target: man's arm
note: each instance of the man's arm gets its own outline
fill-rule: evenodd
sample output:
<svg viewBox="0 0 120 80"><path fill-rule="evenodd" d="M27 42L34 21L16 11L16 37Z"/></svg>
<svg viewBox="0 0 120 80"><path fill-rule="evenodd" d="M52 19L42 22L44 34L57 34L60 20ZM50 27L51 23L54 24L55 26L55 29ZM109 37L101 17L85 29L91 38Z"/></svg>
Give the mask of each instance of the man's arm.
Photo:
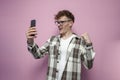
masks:
<svg viewBox="0 0 120 80"><path fill-rule="evenodd" d="M36 37L37 33L36 28L34 27L29 27L29 28L26 34L27 39L28 51L31 52L35 59L36 58L37 59L43 57L47 52L48 54L49 41L46 42L43 46L39 48L37 44L35 44L34 40L37 36Z"/></svg>
<svg viewBox="0 0 120 80"><path fill-rule="evenodd" d="M95 56L95 52L94 52L92 43L88 34L86 33L85 33L81 35L81 47L80 45L81 53L81 60L83 61L83 65L88 69L91 69L93 65L93 61Z"/></svg>
<svg viewBox="0 0 120 80"><path fill-rule="evenodd" d="M31 52L35 59L38 59L45 56L48 52L49 46L49 41L46 41L46 42L43 46L39 48L37 44L33 43L33 45L32 46L28 44L28 52L29 50L30 54Z"/></svg>

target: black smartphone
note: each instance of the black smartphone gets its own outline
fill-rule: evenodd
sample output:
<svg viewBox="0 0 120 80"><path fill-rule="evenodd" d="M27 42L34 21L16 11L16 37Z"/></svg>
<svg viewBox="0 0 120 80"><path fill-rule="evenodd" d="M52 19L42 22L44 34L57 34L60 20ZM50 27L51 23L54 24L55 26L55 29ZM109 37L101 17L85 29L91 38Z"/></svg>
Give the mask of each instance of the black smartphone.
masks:
<svg viewBox="0 0 120 80"><path fill-rule="evenodd" d="M36 25L36 20L34 19L35 20L31 20L31 24L30 27L35 27Z"/></svg>
<svg viewBox="0 0 120 80"><path fill-rule="evenodd" d="M31 27L35 27L36 25L36 20L34 19L35 20L31 20L30 28ZM35 36L33 33L31 36Z"/></svg>

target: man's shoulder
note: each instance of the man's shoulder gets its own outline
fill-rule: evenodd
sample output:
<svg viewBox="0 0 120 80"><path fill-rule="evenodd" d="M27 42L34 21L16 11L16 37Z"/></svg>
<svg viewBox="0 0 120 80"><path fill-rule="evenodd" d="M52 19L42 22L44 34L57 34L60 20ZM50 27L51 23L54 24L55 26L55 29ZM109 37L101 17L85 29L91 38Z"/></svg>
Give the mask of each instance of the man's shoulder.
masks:
<svg viewBox="0 0 120 80"><path fill-rule="evenodd" d="M76 34L77 33L73 33L75 39L81 39L81 36Z"/></svg>
<svg viewBox="0 0 120 80"><path fill-rule="evenodd" d="M59 39L59 35L53 35L50 37L50 41L54 41L58 39Z"/></svg>

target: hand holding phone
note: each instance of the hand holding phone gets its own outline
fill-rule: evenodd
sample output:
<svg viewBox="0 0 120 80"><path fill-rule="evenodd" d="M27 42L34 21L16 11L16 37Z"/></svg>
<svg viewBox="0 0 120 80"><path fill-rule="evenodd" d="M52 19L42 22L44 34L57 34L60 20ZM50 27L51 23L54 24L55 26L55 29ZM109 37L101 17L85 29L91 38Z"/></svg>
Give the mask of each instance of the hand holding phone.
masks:
<svg viewBox="0 0 120 80"><path fill-rule="evenodd" d="M27 41L29 44L33 44L34 40L35 37L36 39L37 32L35 26L36 28L36 20L31 20L29 29L28 30L26 33Z"/></svg>
<svg viewBox="0 0 120 80"><path fill-rule="evenodd" d="M30 26L27 32L26 31L26 35L27 39L33 39L37 37L34 35L37 35L37 32L35 27L36 25L36 20L31 20Z"/></svg>
<svg viewBox="0 0 120 80"><path fill-rule="evenodd" d="M36 20L34 19L35 20L31 20L30 28L31 27L36 27ZM31 34L31 36L36 36L33 34Z"/></svg>

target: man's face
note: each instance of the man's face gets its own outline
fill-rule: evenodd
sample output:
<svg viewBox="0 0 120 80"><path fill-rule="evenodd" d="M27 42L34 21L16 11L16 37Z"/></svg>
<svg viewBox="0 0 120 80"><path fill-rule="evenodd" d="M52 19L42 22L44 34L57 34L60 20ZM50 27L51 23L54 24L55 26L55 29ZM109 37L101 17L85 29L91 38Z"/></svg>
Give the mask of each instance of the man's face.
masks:
<svg viewBox="0 0 120 80"><path fill-rule="evenodd" d="M64 34L70 31L73 24L72 20L66 17L67 16L64 16L60 17L57 21L56 19L56 24L57 24L60 34Z"/></svg>

